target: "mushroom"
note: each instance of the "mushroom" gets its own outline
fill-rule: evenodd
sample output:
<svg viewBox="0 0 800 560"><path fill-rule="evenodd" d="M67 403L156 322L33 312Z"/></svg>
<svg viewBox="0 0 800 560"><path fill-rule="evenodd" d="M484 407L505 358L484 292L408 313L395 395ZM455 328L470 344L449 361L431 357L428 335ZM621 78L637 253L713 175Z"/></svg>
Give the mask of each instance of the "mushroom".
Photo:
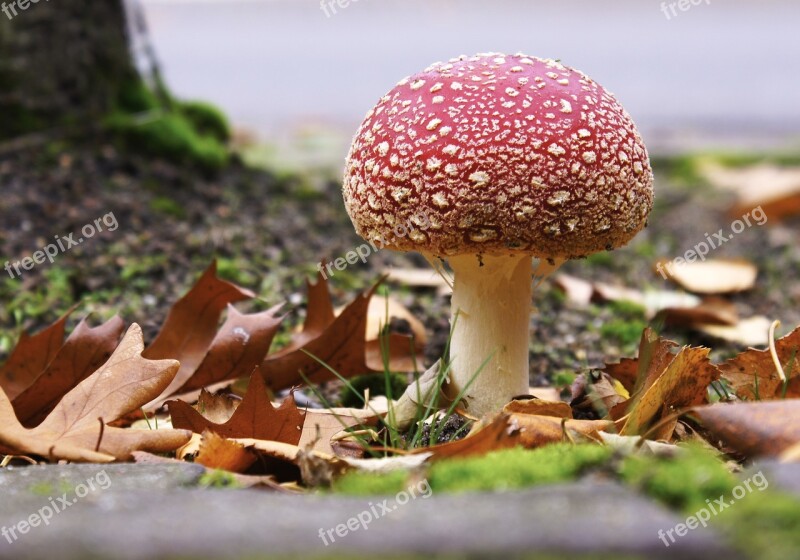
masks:
<svg viewBox="0 0 800 560"><path fill-rule="evenodd" d="M609 92L584 74L557 61L526 56L489 53L437 63L401 81L368 112L356 134L347 157L343 185L344 204L358 234L369 241L380 240L390 249L421 252L434 266L446 259L453 272L452 319L455 323L451 343L452 368L449 392L454 397L471 382L464 397L468 412L478 416L500 410L512 397L529 393L529 337L533 277L544 278L566 260L623 246L645 226L653 201L653 177L646 149L629 115ZM419 226L403 236L394 235L393 226L410 221Z"/></svg>

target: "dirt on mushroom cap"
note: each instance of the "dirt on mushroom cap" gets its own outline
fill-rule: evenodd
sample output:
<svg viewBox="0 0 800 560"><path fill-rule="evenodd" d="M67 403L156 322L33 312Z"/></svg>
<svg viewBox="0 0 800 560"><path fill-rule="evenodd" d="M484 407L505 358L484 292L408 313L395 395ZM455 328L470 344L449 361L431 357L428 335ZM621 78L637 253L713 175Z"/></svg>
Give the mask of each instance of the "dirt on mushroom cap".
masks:
<svg viewBox="0 0 800 560"><path fill-rule="evenodd" d="M400 81L365 117L348 154L343 189L345 205L359 235L370 240L389 239L391 248L433 253L442 256L469 253L497 254L526 253L540 257L573 258L625 244L644 226L653 202L653 178L646 149L629 115L608 91L580 72L554 61L521 55L484 54L433 64L422 72ZM407 237L391 234L395 225L419 218L424 213L430 226L412 231Z"/></svg>

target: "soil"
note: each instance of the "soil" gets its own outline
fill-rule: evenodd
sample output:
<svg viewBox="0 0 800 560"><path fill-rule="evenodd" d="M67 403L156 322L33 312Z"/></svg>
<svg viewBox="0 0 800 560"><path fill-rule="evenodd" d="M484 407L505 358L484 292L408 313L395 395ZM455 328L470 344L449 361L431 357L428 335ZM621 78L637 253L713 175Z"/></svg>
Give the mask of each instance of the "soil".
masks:
<svg viewBox="0 0 800 560"><path fill-rule="evenodd" d="M302 320L306 278L312 278L321 259L333 260L360 244L344 211L338 182L317 177L281 177L236 163L215 177L160 161L122 154L111 148L55 144L0 155L0 210L2 263L19 261L52 242L54 236L78 238L82 227L112 213L119 227L96 235L15 278L0 269L0 360L10 350L21 326L36 331L79 302L74 319L91 314L95 323L116 313L143 326L146 342L153 339L171 304L177 300L214 258L218 259L220 275L255 291L260 300L241 307L250 310L288 301L292 322ZM676 257L735 218L725 214L731 200L705 185L678 186L657 173L655 207L648 227L628 247L564 265L564 273L640 289L676 289L652 270L656 259ZM581 307L567 301L549 281L536 294L537 313L532 316L531 381L534 385L566 384L570 374L635 354L637 344L624 327L640 328L644 319L605 304ZM713 253L714 257L744 257L755 261L760 271L755 289L731 296L742 318L758 314L783 320L781 334L800 324L800 247L796 242L800 220L750 227ZM441 355L448 335L449 297L393 285L390 292L424 322L432 337L425 354L429 363ZM385 266L428 267L419 255L382 251L371 256L367 264L358 263L335 275L330 284L337 303L344 303L376 281ZM664 334L682 343L711 346L718 360L741 348L685 330L664 328Z"/></svg>

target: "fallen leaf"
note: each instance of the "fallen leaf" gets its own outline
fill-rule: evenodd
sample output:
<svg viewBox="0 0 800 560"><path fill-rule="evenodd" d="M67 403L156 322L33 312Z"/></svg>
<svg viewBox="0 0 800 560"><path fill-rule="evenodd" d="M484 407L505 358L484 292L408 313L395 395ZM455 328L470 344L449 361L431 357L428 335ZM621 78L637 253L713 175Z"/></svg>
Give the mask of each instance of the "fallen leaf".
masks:
<svg viewBox="0 0 800 560"><path fill-rule="evenodd" d="M369 410L351 409L323 409L319 410L306 410L302 431L302 435L297 445L305 449L311 449L336 456L331 441L333 436L349 428L357 426L374 426L377 421L378 416Z"/></svg>
<svg viewBox="0 0 800 560"><path fill-rule="evenodd" d="M19 423L5 394L0 391L0 445L6 452L37 455L53 460L92 461L127 460L134 450L161 452L173 451L189 440L191 433L178 430L136 430L117 428L105 425L138 408L163 391L177 372L179 365L175 360L148 360L142 357L143 344L141 328L134 323L107 362L65 395L43 422L33 429L26 429Z"/></svg>
<svg viewBox="0 0 800 560"><path fill-rule="evenodd" d="M630 396L627 390L621 383L606 373L593 370L593 371L579 375L572 384L571 391L570 411L581 412L585 415L591 416L596 415L603 417L607 416L609 410L621 403L628 401Z"/></svg>
<svg viewBox="0 0 800 560"><path fill-rule="evenodd" d="M599 441L598 431L610 429L614 426L613 422L606 420L577 420L548 416L514 413L509 420L509 426L519 433L518 443L526 448L536 448L552 443L560 442L566 440L587 440Z"/></svg>
<svg viewBox="0 0 800 560"><path fill-rule="evenodd" d="M560 391L552 387L529 387L528 394L542 400L549 401L556 401L560 399Z"/></svg>
<svg viewBox="0 0 800 560"><path fill-rule="evenodd" d="M751 289L755 284L758 271L756 266L752 262L742 259L711 259L704 261L687 262L676 264L671 261L658 261L656 269L665 273L667 277L691 292L705 294L720 294L738 292Z"/></svg>
<svg viewBox="0 0 800 560"><path fill-rule="evenodd" d="M250 375L266 356L273 338L279 327L282 319L276 315L279 306L259 313L241 314L233 306L229 306L227 319L215 337L201 363L194 372L188 372L190 377L180 386L181 379L176 376L176 380L165 392L164 396L189 392L209 385ZM178 375L184 372L183 367Z"/></svg>
<svg viewBox="0 0 800 560"><path fill-rule="evenodd" d="M240 443L222 437L211 431L207 431L202 434L199 450L194 462L213 469L221 469L237 473L243 473L257 460L257 456Z"/></svg>
<svg viewBox="0 0 800 560"><path fill-rule="evenodd" d="M739 320L736 307L732 302L715 297L705 297L698 305L691 307L671 307L665 308L658 312L655 317L656 322L660 321L667 326L695 328L707 325L736 325Z"/></svg>
<svg viewBox="0 0 800 560"><path fill-rule="evenodd" d="M623 435L633 435L642 434L652 424L663 416L680 409L705 402L708 385L719 377L719 371L708 359L709 349L684 346L655 379L651 382L647 381L640 394L632 398L628 407L629 413L627 419L619 433Z"/></svg>
<svg viewBox="0 0 800 560"><path fill-rule="evenodd" d="M274 478L270 476L254 475L249 475L227 471L236 483L237 487L242 488L255 488L262 487L289 493L298 493L292 491L288 488L275 482ZM132 454L134 461L139 464L183 464L184 461L140 451L134 451ZM208 473L210 469L202 465Z"/></svg>
<svg viewBox="0 0 800 560"><path fill-rule="evenodd" d="M694 325L694 329L715 338L743 345L753 346L754 345L763 345L768 343L768 331L772 322L769 318L761 316L755 316L753 317L740 320L736 325L729 326L723 325Z"/></svg>
<svg viewBox="0 0 800 560"><path fill-rule="evenodd" d="M732 448L750 457L767 456L776 456L800 442L800 398L770 401L726 403L720 403L691 409L691 415L697 417L706 429Z"/></svg>
<svg viewBox="0 0 800 560"><path fill-rule="evenodd" d="M699 305L701 301L696 295L681 292L662 290L649 290L644 292L623 286L617 286L596 282L594 286L593 301L629 301L640 305L645 308L648 317L652 317L662 309L673 308L687 308Z"/></svg>
<svg viewBox="0 0 800 560"><path fill-rule="evenodd" d="M203 389L200 394L197 403L192 407L208 420L216 424L223 424L230 420L236 409L241 404L242 399L229 394L213 394Z"/></svg>
<svg viewBox="0 0 800 560"><path fill-rule="evenodd" d="M780 399L784 396L783 389L783 382L779 377L768 349L760 350L751 348L724 362L718 366L722 376L731 386L740 398L750 400ZM789 380L785 396L792 398L800 397L800 326L793 331L775 342L775 350Z"/></svg>
<svg viewBox="0 0 800 560"><path fill-rule="evenodd" d="M28 427L36 426L49 414L65 394L106 362L115 349L124 330L124 324L121 318L116 316L98 327L90 328L84 319L77 325L64 344L33 383L13 400L14 409L17 417L22 424Z"/></svg>
<svg viewBox="0 0 800 560"><path fill-rule="evenodd" d="M561 273L555 276L553 280L555 286L559 288L570 302L579 306L586 306L591 302L594 292L594 287L592 283L576 277Z"/></svg>
<svg viewBox="0 0 800 560"><path fill-rule="evenodd" d="M735 169L731 169L713 162L706 162L700 168L701 173L716 187L734 192L738 199L729 212L731 218L741 219L745 215L749 216L751 225L761 225L769 220L776 221L800 213L800 168L778 166L770 164L760 164ZM754 209L761 211L757 216L753 214Z"/></svg>
<svg viewBox="0 0 800 560"><path fill-rule="evenodd" d="M529 399L515 399L505 405L502 412L511 414L516 413L549 416L572 419L572 410L569 404L560 401L556 402L547 401L535 398Z"/></svg>
<svg viewBox="0 0 800 560"><path fill-rule="evenodd" d="M414 338L393 332L386 337L366 342L366 353L365 362L370 371L383 372L386 366L392 371L401 372L410 372L418 370L420 363L416 357L416 346ZM385 364L384 355L389 359Z"/></svg>
<svg viewBox="0 0 800 560"><path fill-rule="evenodd" d="M247 393L228 421L223 424L213 423L188 404L177 399L167 402L173 425L177 428L187 429L197 433L202 433L208 430L227 438L245 438L278 441L297 445L301 438L304 415L297 407L291 394L277 409L272 405L262 376L256 370L251 377Z"/></svg>
<svg viewBox="0 0 800 560"><path fill-rule="evenodd" d="M678 455L685 450L677 445L648 440L640 436L622 436L618 434L600 431L599 435L604 444L625 456L636 455L664 457L673 457Z"/></svg>
<svg viewBox="0 0 800 560"><path fill-rule="evenodd" d="M156 360L161 359L177 359L180 363L180 370L170 385L169 392L173 392L183 385L201 364L217 334L219 320L222 313L230 303L254 297L252 292L220 279L216 275L216 261L214 261L188 293L172 306L165 322L155 340L142 354L144 358ZM249 375L249 370L241 375Z"/></svg>
<svg viewBox="0 0 800 560"><path fill-rule="evenodd" d="M66 321L74 308L72 308L54 323L32 336L23 331L20 338L8 359L0 369L0 385L9 399L14 399L33 383L37 377L41 374L63 345Z"/></svg>
<svg viewBox="0 0 800 560"><path fill-rule="evenodd" d="M365 336L369 301L379 284L375 284L368 292L360 294L330 323L325 323L331 318L328 313L329 301L326 281L320 278L317 284L310 287L309 312L303 330L294 336L290 345L278 352L266 356L261 365L261 370L268 387L275 391L304 383L300 371L313 383L336 379L330 368L346 377L372 372L366 362L366 343ZM315 302L325 300L319 304L326 310L322 313L311 308L312 295ZM390 369L397 371L396 364L390 364Z"/></svg>
<svg viewBox="0 0 800 560"><path fill-rule="evenodd" d="M424 324L404 306L394 298L385 296L373 295L368 305L367 314L366 340L377 340L381 337L383 329L393 319L398 319L407 322L416 342L423 348L427 343L427 335ZM336 311L340 314L343 308Z"/></svg>

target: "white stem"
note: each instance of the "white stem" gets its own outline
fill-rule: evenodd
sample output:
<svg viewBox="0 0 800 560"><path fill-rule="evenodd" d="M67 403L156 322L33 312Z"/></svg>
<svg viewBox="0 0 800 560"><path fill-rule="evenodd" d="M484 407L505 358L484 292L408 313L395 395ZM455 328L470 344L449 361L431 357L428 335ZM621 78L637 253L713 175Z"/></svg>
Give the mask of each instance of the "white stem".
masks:
<svg viewBox="0 0 800 560"><path fill-rule="evenodd" d="M454 285L451 304L452 320L456 321L451 343L452 371L450 375L453 387L447 391L454 398L480 370L466 392L467 412L478 417L498 411L515 396L527 394L529 385L529 356L528 349L532 291L532 258L528 256L484 256L480 259L475 255L463 255L447 259L454 272Z"/></svg>

